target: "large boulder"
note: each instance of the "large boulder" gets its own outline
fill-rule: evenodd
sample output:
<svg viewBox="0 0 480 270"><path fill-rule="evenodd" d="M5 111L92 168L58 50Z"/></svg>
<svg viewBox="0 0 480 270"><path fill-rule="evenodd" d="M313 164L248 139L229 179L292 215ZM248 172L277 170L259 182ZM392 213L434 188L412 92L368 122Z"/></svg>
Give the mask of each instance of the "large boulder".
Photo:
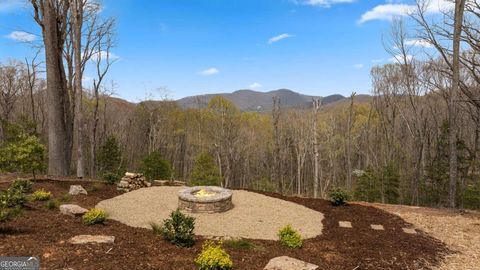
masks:
<svg viewBox="0 0 480 270"><path fill-rule="evenodd" d="M69 190L69 194L72 195L77 195L81 194L88 195L88 192L80 185L71 185Z"/></svg>
<svg viewBox="0 0 480 270"><path fill-rule="evenodd" d="M88 210L77 205L73 204L62 204L64 205L60 205L59 209L62 214L73 216L79 216L85 214Z"/></svg>
<svg viewBox="0 0 480 270"><path fill-rule="evenodd" d="M319 268L319 266L312 264L293 258L286 256L282 256L271 259L269 262L265 267L264 270L315 270Z"/></svg>

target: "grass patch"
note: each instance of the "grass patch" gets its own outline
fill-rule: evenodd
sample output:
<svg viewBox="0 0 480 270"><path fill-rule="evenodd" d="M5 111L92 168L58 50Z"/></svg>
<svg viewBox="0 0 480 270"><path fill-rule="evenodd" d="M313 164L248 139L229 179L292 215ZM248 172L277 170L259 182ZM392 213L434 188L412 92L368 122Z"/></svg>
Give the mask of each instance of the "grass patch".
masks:
<svg viewBox="0 0 480 270"><path fill-rule="evenodd" d="M47 201L45 205L47 209L52 210L54 210L59 208L60 202L56 199L51 199Z"/></svg>
<svg viewBox="0 0 480 270"><path fill-rule="evenodd" d="M256 249L256 245L255 245L247 240L243 239L236 239L234 240L227 240L223 241L223 245L228 248L235 249L245 250L249 250Z"/></svg>

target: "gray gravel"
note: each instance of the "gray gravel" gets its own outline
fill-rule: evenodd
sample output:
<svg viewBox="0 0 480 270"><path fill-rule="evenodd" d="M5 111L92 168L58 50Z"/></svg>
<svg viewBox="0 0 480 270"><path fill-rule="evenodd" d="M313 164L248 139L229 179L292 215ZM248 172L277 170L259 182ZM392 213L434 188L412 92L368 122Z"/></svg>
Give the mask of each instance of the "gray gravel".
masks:
<svg viewBox="0 0 480 270"><path fill-rule="evenodd" d="M323 214L305 207L301 205L247 191L233 191L232 201L234 205L233 209L223 213L205 214L188 214L196 218L195 234L214 237L237 237L253 239L277 240L277 230L290 223L305 238L312 238L322 233L322 227ZM168 218L169 214L177 208L178 198L178 191L185 187L151 187L137 190L100 202L96 207L103 209L108 213L110 218L131 226L149 228L151 222L161 224L164 219Z"/></svg>

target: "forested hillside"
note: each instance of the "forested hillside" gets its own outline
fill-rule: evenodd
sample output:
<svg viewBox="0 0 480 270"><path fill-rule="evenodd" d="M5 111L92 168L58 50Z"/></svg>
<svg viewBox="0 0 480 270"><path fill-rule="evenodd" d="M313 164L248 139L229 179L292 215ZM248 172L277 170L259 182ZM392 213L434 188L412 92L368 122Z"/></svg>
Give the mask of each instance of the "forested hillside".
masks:
<svg viewBox="0 0 480 270"><path fill-rule="evenodd" d="M205 159L223 186L280 192L284 194L325 198L330 190L339 187L347 190L358 200L418 205L480 208L479 148L480 144L480 103L478 5L476 1L467 5L460 38L466 46L458 55L446 42L453 41L453 29L428 22L420 5L413 15L416 25L409 28L400 20L393 20L387 48L394 58L393 62L375 66L371 71L372 87L371 97L353 94L346 98L334 96L327 103L319 97L306 96L287 90L262 93L244 90L225 95L193 97L180 100L146 101L134 104L112 96L114 85L105 82L104 77L115 60L109 57L114 31L115 19L103 17L96 6L85 7L85 11L67 11L84 15L74 20L61 22L52 30L43 20L49 19L35 10L35 17L44 34L47 74L45 80L40 72L41 61L34 59L4 61L0 67L1 142L0 163L2 171L100 178L113 174L118 176L126 171L143 171L152 157L167 168L161 177L189 181L197 163ZM436 49L436 54L410 53L417 48L407 42L417 27L422 39ZM97 76L90 90L82 86L81 74L86 64L93 61ZM64 33L53 33L63 39L56 43L51 41L47 32L61 29ZM48 59L52 55L61 55L60 59Z"/></svg>

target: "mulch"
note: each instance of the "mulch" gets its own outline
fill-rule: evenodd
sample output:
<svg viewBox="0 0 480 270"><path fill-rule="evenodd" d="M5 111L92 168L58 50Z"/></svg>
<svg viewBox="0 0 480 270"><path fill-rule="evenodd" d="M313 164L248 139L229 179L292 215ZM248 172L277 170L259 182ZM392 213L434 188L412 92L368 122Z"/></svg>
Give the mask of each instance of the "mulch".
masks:
<svg viewBox="0 0 480 270"><path fill-rule="evenodd" d="M226 248L234 263L234 269L262 269L272 257L285 255L319 265L321 269L356 269L428 269L440 263L446 253L451 252L440 241L422 232L412 235L403 233L402 228L412 226L400 218L374 207L357 204L339 207L334 207L326 200L292 197L287 197L271 193L261 193L266 195L294 202L323 213L325 217L323 223L323 234L315 238L306 240L302 249L288 249L276 241L249 240L255 245L254 249L247 250ZM74 218L60 214L58 210L48 210L43 202L29 202L21 216L16 219L0 225L0 256L39 256L42 269L196 269L194 262L196 255L200 252L203 239L198 237L196 244L190 248L179 248L154 235L151 230L131 227L109 219L104 225L87 226L82 223L81 218ZM72 196L70 203L74 203L86 208L94 207L99 201L119 195L115 187L87 181L75 181L87 189L89 195ZM69 238L81 234L95 234L112 235L116 237L114 244L102 244L74 245L67 242ZM71 182L42 180L34 183L33 190L41 188L52 192L55 197L59 198L67 194ZM338 221L351 221L354 228L348 229L338 227ZM375 231L370 228L370 224L382 224L386 231ZM0 188L6 188L8 183L1 183Z"/></svg>

